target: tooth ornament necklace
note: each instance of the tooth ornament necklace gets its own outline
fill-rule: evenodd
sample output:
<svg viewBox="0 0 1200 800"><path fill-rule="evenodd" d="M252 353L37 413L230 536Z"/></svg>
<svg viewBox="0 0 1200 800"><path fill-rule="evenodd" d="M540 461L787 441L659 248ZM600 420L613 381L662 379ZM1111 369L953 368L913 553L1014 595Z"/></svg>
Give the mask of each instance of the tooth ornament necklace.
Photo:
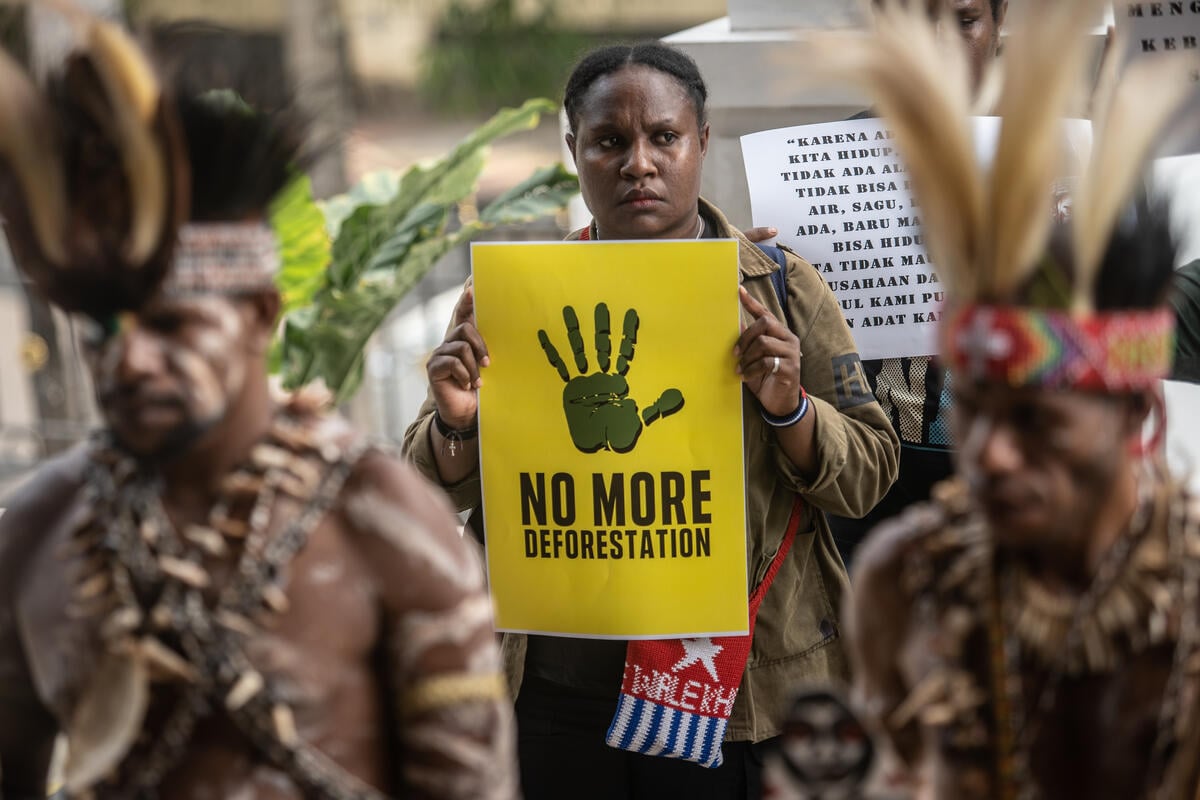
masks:
<svg viewBox="0 0 1200 800"><path fill-rule="evenodd" d="M269 675L260 673L245 654L244 641L257 634L260 623L287 612L289 604L283 581L286 568L333 505L364 448L343 444L315 417L292 413L286 408L278 412L265 439L253 448L247 461L222 479L217 500L204 523L177 528L162 505L162 482L110 442L100 441L90 459L88 485L90 512L58 554L86 565L75 585L69 613L76 618L95 619L107 663L123 664L133 697L145 698L151 686L175 686L173 705L152 737L108 736L109 746L71 755L67 767L67 786L80 794L110 775L126 775L127 798L156 798L156 788L184 754L199 722L215 712L229 717L270 762L288 774L306 794L341 800L383 800L383 795L359 781L299 737L293 711ZM299 513L272 527L273 509L281 498L299 503ZM132 723L140 730L145 712L144 699Z"/></svg>
<svg viewBox="0 0 1200 800"><path fill-rule="evenodd" d="M1143 480L1137 509L1125 533L1104 557L1090 586L1075 598L1052 593L1014 565L993 567L989 639L997 674L998 771L1002 799L1034 800L1040 796L1031 776L1029 760L1043 716L1052 713L1060 686L1065 678L1113 672L1128 654L1151 647L1174 641L1174 657L1161 700L1147 781L1160 780L1157 791L1147 797L1173 797L1169 784L1171 755L1180 740L1179 717L1186 680L1195 672L1200 640L1197 599L1200 582L1200 530L1179 511L1166 512L1166 504L1146 490L1149 481ZM1027 716L1022 664L1030 660L1048 672ZM1156 513L1169 513L1169 518L1154 520ZM1152 533L1155 523L1166 535Z"/></svg>

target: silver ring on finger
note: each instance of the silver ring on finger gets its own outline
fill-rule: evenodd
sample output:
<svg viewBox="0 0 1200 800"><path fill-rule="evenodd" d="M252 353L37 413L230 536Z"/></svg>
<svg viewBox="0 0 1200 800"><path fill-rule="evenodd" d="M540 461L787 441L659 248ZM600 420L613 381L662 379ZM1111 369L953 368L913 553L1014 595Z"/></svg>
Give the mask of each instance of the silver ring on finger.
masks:
<svg viewBox="0 0 1200 800"><path fill-rule="evenodd" d="M779 356L773 356L773 364L769 374L774 375L779 371L781 361Z"/></svg>

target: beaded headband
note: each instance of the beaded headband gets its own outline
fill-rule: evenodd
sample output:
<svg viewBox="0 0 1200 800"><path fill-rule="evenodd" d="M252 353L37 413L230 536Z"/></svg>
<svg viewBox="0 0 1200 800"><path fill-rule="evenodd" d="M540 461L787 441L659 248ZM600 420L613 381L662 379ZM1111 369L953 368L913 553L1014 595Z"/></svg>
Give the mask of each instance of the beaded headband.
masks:
<svg viewBox="0 0 1200 800"><path fill-rule="evenodd" d="M1174 343L1175 318L1170 309L1076 315L1063 311L1004 306L972 305L954 314L945 330L944 354L951 369L967 380L998 382L1010 386L1119 392L1148 388L1169 374Z"/></svg>
<svg viewBox="0 0 1200 800"><path fill-rule="evenodd" d="M257 291L272 287L281 262L275 235L270 227L258 222L246 223L191 223L180 227L174 261L164 286L164 293L171 295L210 293L232 294Z"/></svg>

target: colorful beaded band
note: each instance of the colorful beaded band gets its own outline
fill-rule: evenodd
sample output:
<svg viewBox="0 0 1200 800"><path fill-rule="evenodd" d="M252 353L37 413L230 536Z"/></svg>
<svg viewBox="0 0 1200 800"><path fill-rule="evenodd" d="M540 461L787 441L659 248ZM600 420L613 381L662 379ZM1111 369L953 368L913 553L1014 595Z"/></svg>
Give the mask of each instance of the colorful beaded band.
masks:
<svg viewBox="0 0 1200 800"><path fill-rule="evenodd" d="M224 293L231 294L256 291L272 287L281 262L275 235L269 226L256 222L252 223L192 223L181 227L174 260L164 288L168 294Z"/></svg>
<svg viewBox="0 0 1200 800"><path fill-rule="evenodd" d="M1062 311L1002 306L971 306L955 314L946 330L944 351L950 367L968 380L1000 382L1014 387L1032 386L1049 388L1118 391L1146 388L1169 374L1173 350L1175 321L1170 309L1112 312L1078 316Z"/></svg>

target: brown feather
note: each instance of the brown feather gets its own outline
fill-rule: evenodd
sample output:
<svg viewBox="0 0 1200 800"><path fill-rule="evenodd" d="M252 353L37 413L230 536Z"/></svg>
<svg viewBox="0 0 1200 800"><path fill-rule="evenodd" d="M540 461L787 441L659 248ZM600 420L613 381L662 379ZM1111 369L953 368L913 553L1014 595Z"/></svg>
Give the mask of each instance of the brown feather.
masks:
<svg viewBox="0 0 1200 800"><path fill-rule="evenodd" d="M177 229L187 218L190 192L185 143L174 112L163 99L157 80L133 41L109 23L97 20L69 4L56 4L83 35L84 46L68 58L60 75L54 75L41 95L9 57L0 58L0 184L0 208L16 263L46 298L68 311L79 311L99 317L138 307L156 292L170 264Z"/></svg>
<svg viewBox="0 0 1200 800"><path fill-rule="evenodd" d="M1083 165L1067 164L1065 121L1087 85L1089 45L1086 23L1099 12L1101 0L1060 0L1036 5L1013 23L1004 58L987 85L1000 87L996 110L1002 125L993 161L987 172L976 162L969 125L970 105L966 99L966 67L959 48L938 39L922 8L904 10L885 0L872 33L832 33L818 37L812 50L827 65L818 74L845 78L869 90L893 134L921 206L926 245L954 303L1009 301L1042 261L1053 225L1050 203L1055 183L1076 173ZM1182 59L1197 57L1190 53L1172 61L1139 61L1119 75L1115 58L1108 59L1095 101L1095 144L1073 198L1074 300L1064 292L1060 302L1082 310L1090 307L1096 274L1118 217L1159 135L1191 88L1179 78Z"/></svg>
<svg viewBox="0 0 1200 800"><path fill-rule="evenodd" d="M109 101L114 125L114 139L121 155L129 196L130 220L122 251L126 261L132 268L140 268L156 249L168 217L167 195L169 191L165 147L155 134L154 124L161 102L161 89L147 59L129 36L115 25L97 18L88 29L88 49Z"/></svg>
<svg viewBox="0 0 1200 800"><path fill-rule="evenodd" d="M0 48L0 96L4 97L3 110L0 114L0 161L6 170L11 170L20 192L0 192L12 200L0 207L6 218L13 215L12 203L21 203L34 242L44 259L58 265L66 264L67 254L63 244L66 225L65 183L61 154L57 152L58 130L49 108L17 63Z"/></svg>

